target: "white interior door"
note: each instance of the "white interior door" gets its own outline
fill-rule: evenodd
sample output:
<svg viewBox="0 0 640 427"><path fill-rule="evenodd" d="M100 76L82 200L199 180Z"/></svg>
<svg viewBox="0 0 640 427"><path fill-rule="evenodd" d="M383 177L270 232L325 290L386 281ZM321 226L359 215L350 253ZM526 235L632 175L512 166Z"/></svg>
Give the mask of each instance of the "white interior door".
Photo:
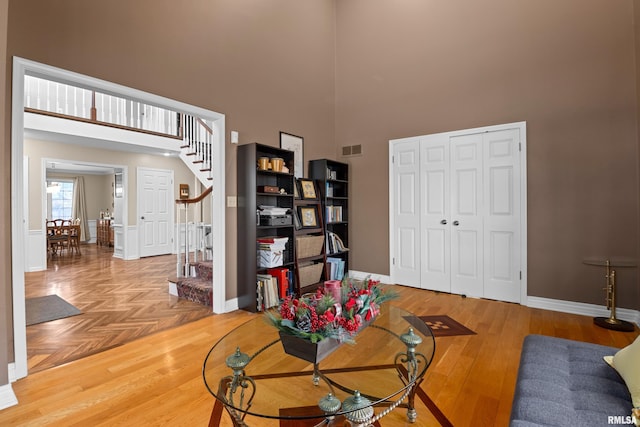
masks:
<svg viewBox="0 0 640 427"><path fill-rule="evenodd" d="M474 134L451 137L449 141L451 153L451 292L470 296L483 297L483 230L482 205L483 175L482 171L483 149L483 139L482 134Z"/></svg>
<svg viewBox="0 0 640 427"><path fill-rule="evenodd" d="M138 221L140 237L140 256L143 257L160 255L172 253L173 207L173 171L142 168L138 168L137 173L138 181L138 211L139 217Z"/></svg>
<svg viewBox="0 0 640 427"><path fill-rule="evenodd" d="M420 215L419 172L420 168L419 157L419 138L411 138L393 145L393 180L394 186L393 193L395 197L392 214L394 239L392 253L391 273L397 283L420 288L421 279L420 272L421 246L420 241Z"/></svg>
<svg viewBox="0 0 640 427"><path fill-rule="evenodd" d="M521 297L520 278L521 265L520 246L521 233L520 226L520 191L521 185L519 139L519 129L490 132L484 135L484 192L486 201L484 211L484 297L511 302L520 302Z"/></svg>
<svg viewBox="0 0 640 427"><path fill-rule="evenodd" d="M411 286L478 297L522 303L526 298L526 123L508 124L390 141L390 153L394 157L390 173L392 198L390 198L392 255L391 278L393 282Z"/></svg>
<svg viewBox="0 0 640 427"><path fill-rule="evenodd" d="M448 137L441 135L434 135L420 139L420 165L421 235L421 248L422 254L420 263L421 283L421 288L446 292L451 292L450 204L450 151Z"/></svg>

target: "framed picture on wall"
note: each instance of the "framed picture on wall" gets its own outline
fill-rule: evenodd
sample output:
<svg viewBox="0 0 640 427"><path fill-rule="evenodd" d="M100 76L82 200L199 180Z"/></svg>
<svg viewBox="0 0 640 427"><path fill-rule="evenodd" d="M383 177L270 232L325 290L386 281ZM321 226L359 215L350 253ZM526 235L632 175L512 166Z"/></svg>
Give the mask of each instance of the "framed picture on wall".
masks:
<svg viewBox="0 0 640 427"><path fill-rule="evenodd" d="M280 131L280 148L295 152L294 153L294 160L293 171L294 177L299 178L303 178L303 170L304 166L303 157L303 138L299 136L294 135Z"/></svg>
<svg viewBox="0 0 640 427"><path fill-rule="evenodd" d="M187 184L180 184L179 189L180 187L180 199L188 199L189 197L189 185Z"/></svg>

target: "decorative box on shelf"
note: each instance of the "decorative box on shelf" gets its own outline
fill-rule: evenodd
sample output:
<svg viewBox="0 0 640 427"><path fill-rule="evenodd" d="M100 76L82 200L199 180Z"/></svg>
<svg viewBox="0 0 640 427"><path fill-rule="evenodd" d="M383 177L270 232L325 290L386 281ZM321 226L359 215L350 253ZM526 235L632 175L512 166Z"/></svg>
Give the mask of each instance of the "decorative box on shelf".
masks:
<svg viewBox="0 0 640 427"><path fill-rule="evenodd" d="M260 225L265 226L291 225L292 225L292 216L287 214L288 215L260 215Z"/></svg>
<svg viewBox="0 0 640 427"><path fill-rule="evenodd" d="M286 249L286 245L288 241L288 237L265 237L257 239L257 255L258 267L264 268L268 268L282 266L284 262L284 254Z"/></svg>
<svg viewBox="0 0 640 427"><path fill-rule="evenodd" d="M322 249L324 242L324 236L320 235L304 235L296 237L296 246L297 254L298 258L305 258L317 256L322 253Z"/></svg>
<svg viewBox="0 0 640 427"><path fill-rule="evenodd" d="M315 264L310 264L302 266L303 265L299 266L299 275L300 287L303 288L306 286L312 285L319 282L322 274L322 270L324 266L324 263L317 263Z"/></svg>

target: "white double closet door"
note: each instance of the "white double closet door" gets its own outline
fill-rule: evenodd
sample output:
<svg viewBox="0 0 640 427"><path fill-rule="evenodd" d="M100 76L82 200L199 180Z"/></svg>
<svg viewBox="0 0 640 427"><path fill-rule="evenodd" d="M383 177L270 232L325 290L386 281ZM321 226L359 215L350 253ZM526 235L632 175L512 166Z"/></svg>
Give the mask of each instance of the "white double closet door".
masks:
<svg viewBox="0 0 640 427"><path fill-rule="evenodd" d="M392 154L392 207L391 278L396 283L427 289L512 302L522 302L523 241L523 191L522 138L524 123L511 127L505 125L489 131L480 129L423 136L390 141Z"/></svg>

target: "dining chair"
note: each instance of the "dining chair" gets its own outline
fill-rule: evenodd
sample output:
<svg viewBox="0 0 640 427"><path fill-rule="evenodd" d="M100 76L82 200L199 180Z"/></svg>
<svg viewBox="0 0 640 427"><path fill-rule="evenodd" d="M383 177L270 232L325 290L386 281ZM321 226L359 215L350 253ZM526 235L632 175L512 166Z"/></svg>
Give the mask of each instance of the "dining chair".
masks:
<svg viewBox="0 0 640 427"><path fill-rule="evenodd" d="M80 218L73 220L69 226L69 250L71 254L75 251L79 255L81 254L80 249L81 233L80 222Z"/></svg>
<svg viewBox="0 0 640 427"><path fill-rule="evenodd" d="M59 252L62 256L64 248L69 248L69 244L70 240L68 230L65 233L64 224L64 220L60 219L46 220L47 232L47 248L49 256L56 256Z"/></svg>

